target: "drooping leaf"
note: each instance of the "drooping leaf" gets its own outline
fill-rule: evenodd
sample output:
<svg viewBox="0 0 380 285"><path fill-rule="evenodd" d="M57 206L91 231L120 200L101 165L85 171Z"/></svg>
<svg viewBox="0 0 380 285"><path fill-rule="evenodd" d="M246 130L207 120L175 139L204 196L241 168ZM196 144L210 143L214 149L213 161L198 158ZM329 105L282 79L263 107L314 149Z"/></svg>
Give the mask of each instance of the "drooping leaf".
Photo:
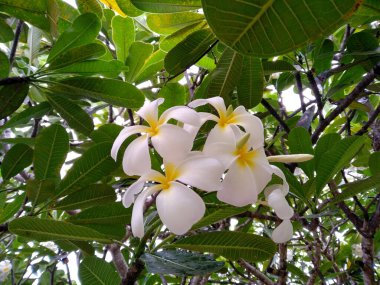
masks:
<svg viewBox="0 0 380 285"><path fill-rule="evenodd" d="M65 222L45 219L41 219L33 217L21 217L10 222L9 227L9 231L17 235L34 240L42 241L63 240L92 241L97 241L103 243L109 243L112 241L110 239L92 229L87 228L82 226L75 225Z"/></svg>
<svg viewBox="0 0 380 285"><path fill-rule="evenodd" d="M112 187L105 184L92 184L79 191L68 196L62 200L61 200L53 207L56 209L66 210L70 210L83 209L95 206L102 205L116 201L116 195L114 190Z"/></svg>
<svg viewBox="0 0 380 285"><path fill-rule="evenodd" d="M182 41L169 51L165 58L164 65L166 69L170 74L174 75L178 75L184 71L189 67L194 64L205 54L212 44L214 44L216 40L212 32L208 29L203 29L194 32L188 36Z"/></svg>
<svg viewBox="0 0 380 285"><path fill-rule="evenodd" d="M129 68L125 75L126 79L126 81L133 83L144 65L145 62L153 52L153 46L150 44L145 43L141 42L134 42L130 47L129 51L129 55L126 61L126 65Z"/></svg>
<svg viewBox="0 0 380 285"><path fill-rule="evenodd" d="M13 30L12 29L5 21L1 20L0 21L0 43L5 43L13 40L14 36ZM1 75L0 77L1 79Z"/></svg>
<svg viewBox="0 0 380 285"><path fill-rule="evenodd" d="M207 20L211 28L219 39L227 45L237 51L247 55L253 55L259 57L270 57L288 52L293 50L315 40L324 35L327 35L346 20L362 2L358 0L339 1L335 0L324 2L316 0L288 2L283 0L277 1L265 1L253 0L249 1L227 0L213 1L215 0L202 0L202 6Z"/></svg>
<svg viewBox="0 0 380 285"><path fill-rule="evenodd" d="M0 223L2 224L6 222L12 218L20 209L21 208L23 203L25 200L25 195L23 192L23 194L16 196L12 202L6 203L6 206L0 210Z"/></svg>
<svg viewBox="0 0 380 285"><path fill-rule="evenodd" d="M10 69L10 66L8 58L6 54L1 51L0 52L0 79L8 77Z"/></svg>
<svg viewBox="0 0 380 285"><path fill-rule="evenodd" d="M65 129L61 125L55 124L42 130L39 134L36 139L33 163L34 167L35 177L41 180L49 178L59 178L60 169L64 162L67 154L69 150L69 137Z"/></svg>
<svg viewBox="0 0 380 285"><path fill-rule="evenodd" d="M78 9L82 14L87 13L93 13L99 17L99 19L102 19L103 15L103 13L102 8L97 0L76 0L76 2Z"/></svg>
<svg viewBox="0 0 380 285"><path fill-rule="evenodd" d="M76 161L63 179L59 186L58 191L59 195L63 195L72 193L92 183L96 182L107 175L115 169L116 165L114 161L110 156L111 144L109 143L102 143L94 145L90 148Z"/></svg>
<svg viewBox="0 0 380 285"><path fill-rule="evenodd" d="M75 130L84 134L88 135L93 131L94 125L92 119L83 109L73 102L58 94L54 94L48 93L47 96L48 101L61 116L64 120L65 119L69 126Z"/></svg>
<svg viewBox="0 0 380 285"><path fill-rule="evenodd" d="M261 61L259 58L253 57L244 56L241 73L240 80L237 85L237 91L238 99L239 103L245 107L245 108L250 109L258 105L261 101L263 95L264 85L264 75Z"/></svg>
<svg viewBox="0 0 380 285"><path fill-rule="evenodd" d="M63 74L68 73L76 74L84 76L99 75L110 78L117 78L120 73L127 68L119 61L117 60L108 61L98 60L87 60L89 61L84 61L76 63L57 70L57 73Z"/></svg>
<svg viewBox="0 0 380 285"><path fill-rule="evenodd" d="M10 115L20 107L28 93L29 89L29 84L26 82L20 82L22 83L17 83L3 86L0 90L0 120Z"/></svg>
<svg viewBox="0 0 380 285"><path fill-rule="evenodd" d="M125 63L129 53L129 49L132 44L135 40L135 29L133 19L129 18L124 18L120 16L115 16L112 20L112 37L116 50L117 59L122 62Z"/></svg>
<svg viewBox="0 0 380 285"><path fill-rule="evenodd" d="M79 277L81 284L86 285L116 285L120 284L120 278L112 265L104 260L94 256L90 257L85 257L79 266Z"/></svg>
<svg viewBox="0 0 380 285"><path fill-rule="evenodd" d="M153 14L147 14L147 24L151 30L159 34L168 35L173 33L187 26L199 23L200 21L204 20L204 16L202 14L191 12L181 12L177 13L173 13Z"/></svg>
<svg viewBox="0 0 380 285"><path fill-rule="evenodd" d="M216 68L211 75L211 81L208 87L208 97L212 97L219 96L223 98L227 105L230 101L230 96L233 90L236 86L241 74L242 67L243 61L243 56L231 49L226 48L221 57Z"/></svg>
<svg viewBox="0 0 380 285"><path fill-rule="evenodd" d="M19 173L28 166L32 163L33 155L33 150L28 146L24 144L15 144L5 155L3 160L1 164L1 171L2 177L6 180L14 176Z"/></svg>
<svg viewBox="0 0 380 285"><path fill-rule="evenodd" d="M103 101L113 105L130 108L138 108L142 106L144 101L144 96L142 92L133 85L123 81L117 80L94 77L70 77L72 78L65 79L54 85L50 89L51 91L66 95L74 99L78 99L82 97Z"/></svg>
<svg viewBox="0 0 380 285"><path fill-rule="evenodd" d="M180 248L203 252L208 252L220 255L232 260L245 259L249 261L256 262L266 260L272 257L276 251L276 246L271 239L256 235L239 232L222 231L224 232L211 232L195 235L181 239L171 244L170 247Z"/></svg>
<svg viewBox="0 0 380 285"><path fill-rule="evenodd" d="M72 26L65 31L58 39L51 50L48 57L47 62L51 62L55 59L61 54L73 48L79 47L93 42L98 34L101 26L99 18L93 13L88 13L80 15L73 23Z"/></svg>
<svg viewBox="0 0 380 285"><path fill-rule="evenodd" d="M164 250L164 251L152 253L146 253L140 257L144 261L147 268L148 272L156 274L163 274L186 275L203 275L220 270L224 266L224 262L218 262L214 260L211 256L207 255L183 251L177 250Z"/></svg>
<svg viewBox="0 0 380 285"><path fill-rule="evenodd" d="M201 0L162 0L158 1L154 0L131 0L132 4L139 9L147 12L156 13L171 13L184 11L195 10L201 8Z"/></svg>

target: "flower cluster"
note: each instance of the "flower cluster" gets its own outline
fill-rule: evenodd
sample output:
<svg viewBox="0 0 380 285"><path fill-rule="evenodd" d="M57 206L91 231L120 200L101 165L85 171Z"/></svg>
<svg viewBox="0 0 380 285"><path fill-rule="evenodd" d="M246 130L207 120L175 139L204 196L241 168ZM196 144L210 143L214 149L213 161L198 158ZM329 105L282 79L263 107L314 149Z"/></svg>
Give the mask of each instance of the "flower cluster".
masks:
<svg viewBox="0 0 380 285"><path fill-rule="evenodd" d="M7 278L12 268L11 262L7 260L5 260L0 262L0 282L4 282Z"/></svg>
<svg viewBox="0 0 380 285"><path fill-rule="evenodd" d="M270 165L264 151L264 131L261 121L242 106L236 108L226 107L221 96L212 98L195 100L187 106L178 106L170 108L159 116L158 106L164 102L160 99L147 103L136 113L145 120L146 125L130 126L124 128L116 139L111 150L111 156L116 160L122 143L133 134L141 134L129 144L124 153L122 163L124 172L128 175L137 175L141 177L127 189L123 197L123 205L128 208L134 203L132 218L132 230L134 235L140 237L144 236L143 210L146 199L157 192L156 205L158 214L166 227L172 232L179 235L186 233L205 214L205 205L201 197L192 188L204 191L217 191L218 200L239 207L256 203L259 195L266 187L265 194L268 204L283 221L273 232L272 239L279 243L289 240L293 232L290 220L294 212L285 199L289 187L281 170ZM201 126L208 120L217 122L208 135L202 151L192 151L193 142ZM163 158L162 172L151 169L150 146ZM204 112L196 112L194 108L208 104L215 108L217 115ZM266 186L275 174L283 180L283 184ZM172 119L180 123L176 125L167 122Z"/></svg>

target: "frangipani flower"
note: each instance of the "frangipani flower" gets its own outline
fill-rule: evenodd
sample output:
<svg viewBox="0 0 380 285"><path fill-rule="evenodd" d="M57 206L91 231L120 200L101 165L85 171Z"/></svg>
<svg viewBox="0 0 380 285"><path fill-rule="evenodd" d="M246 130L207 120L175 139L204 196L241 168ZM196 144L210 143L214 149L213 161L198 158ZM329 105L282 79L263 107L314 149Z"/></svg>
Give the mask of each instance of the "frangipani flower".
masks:
<svg viewBox="0 0 380 285"><path fill-rule="evenodd" d="M203 201L189 186L193 186L205 191L217 191L220 187L220 180L224 171L223 165L217 160L199 153L189 155L187 159L179 163L164 163L165 174L152 170L148 173L144 175L129 187L123 197L123 205L128 208L133 203L136 194L138 195L134 203L131 225L133 234L138 237L144 236L143 211L146 198L159 191L156 201L157 212L165 226L172 232L178 235L184 234L198 221L203 217L205 210L205 205ZM147 181L154 182L155 184L142 190Z"/></svg>
<svg viewBox="0 0 380 285"><path fill-rule="evenodd" d="M12 265L10 261L6 260L0 262L0 282L4 282L9 274L12 268Z"/></svg>
<svg viewBox="0 0 380 285"><path fill-rule="evenodd" d="M185 106L178 106L170 108L165 111L158 118L158 107L165 100L161 98L151 102L146 102L142 108L136 113L140 116L147 122L148 126L138 125L125 127L119 134L114 143L111 152L112 159L117 159L117 154L123 142L129 137L134 134L141 133L142 135L129 144L123 156L123 169L126 174L131 175L142 175L151 169L151 161L149 153L149 139L151 139L152 144L157 152L163 157L171 161L181 160L190 152L193 144L191 134L180 127L172 124L166 124L171 118L196 127L200 127L200 119L198 114L193 110Z"/></svg>
<svg viewBox="0 0 380 285"><path fill-rule="evenodd" d="M220 142L229 137L232 137L238 126L244 127L245 132L250 134L250 145L256 147L263 146L264 140L263 126L261 120L247 111L243 106L238 106L234 111L230 105L227 109L226 107L223 98L219 97L213 97L208 99L197 99L188 104L189 107L195 108L202 105L211 104L216 110L219 116L207 113L200 113L203 123L207 120L212 120L218 123L216 125L210 132L207 139L209 143Z"/></svg>

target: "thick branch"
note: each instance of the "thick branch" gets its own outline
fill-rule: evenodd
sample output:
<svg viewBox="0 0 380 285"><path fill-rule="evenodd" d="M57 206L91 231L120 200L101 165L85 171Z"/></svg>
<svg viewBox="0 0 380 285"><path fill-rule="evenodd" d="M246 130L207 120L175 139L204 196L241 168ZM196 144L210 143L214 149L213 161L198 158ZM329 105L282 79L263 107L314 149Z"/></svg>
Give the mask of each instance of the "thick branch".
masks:
<svg viewBox="0 0 380 285"><path fill-rule="evenodd" d="M287 283L287 260L286 262L287 256L287 245L285 244L280 244L279 247L279 254L280 258L279 265L279 278L277 282L277 285L286 285Z"/></svg>
<svg viewBox="0 0 380 285"><path fill-rule="evenodd" d="M126 278L128 271L128 267L122 254L120 250L120 245L114 243L109 245L109 250L112 256L112 260L121 278Z"/></svg>
<svg viewBox="0 0 380 285"><path fill-rule="evenodd" d="M266 285L274 285L275 283L261 272L256 268L250 264L246 261L242 259L239 262L240 265L245 268L249 271L257 278Z"/></svg>
<svg viewBox="0 0 380 285"><path fill-rule="evenodd" d="M375 285L375 284L374 259L373 260L374 253L374 241L372 237L368 237L362 236L362 249L363 255L362 259L363 263L363 280L365 285Z"/></svg>

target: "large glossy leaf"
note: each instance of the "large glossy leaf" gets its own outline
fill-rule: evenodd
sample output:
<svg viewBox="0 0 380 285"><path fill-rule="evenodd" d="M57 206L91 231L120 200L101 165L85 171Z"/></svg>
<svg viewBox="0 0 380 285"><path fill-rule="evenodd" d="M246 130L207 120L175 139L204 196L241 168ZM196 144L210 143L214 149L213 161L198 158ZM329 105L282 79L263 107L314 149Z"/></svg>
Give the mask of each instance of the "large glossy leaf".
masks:
<svg viewBox="0 0 380 285"><path fill-rule="evenodd" d="M75 192L91 183L96 182L107 175L116 168L116 164L110 155L111 145L110 143L100 143L90 148L77 160L64 178L60 184L58 189L59 195L63 195Z"/></svg>
<svg viewBox="0 0 380 285"><path fill-rule="evenodd" d="M65 129L61 125L55 124L51 126L42 130L36 139L35 149L34 156L34 167L35 177L41 180L49 178L60 178L59 173L62 166L66 158L66 156L69 150L69 137Z"/></svg>
<svg viewBox="0 0 380 285"><path fill-rule="evenodd" d="M83 209L95 206L102 205L116 201L116 195L114 190L112 187L105 184L92 184L87 187L77 192L67 196L67 197L57 203L54 207L56 209L66 210L70 210Z"/></svg>
<svg viewBox="0 0 380 285"><path fill-rule="evenodd" d="M48 93L47 98L49 102L54 108L68 124L73 129L86 135L89 135L93 131L94 125L92 119L83 109L73 102L58 94L54 94Z"/></svg>
<svg viewBox="0 0 380 285"><path fill-rule="evenodd" d="M208 29L203 29L195 32L191 34L173 48L169 52L165 58L164 64L166 69L170 74L174 75L178 75L194 64L205 54L212 44L214 44L216 40L212 32Z"/></svg>
<svg viewBox="0 0 380 285"><path fill-rule="evenodd" d="M147 14L147 23L150 29L158 34L162 34L166 35L171 34L187 26L199 23L200 21L204 20L204 16L202 14L191 12L182 12L178 13L174 13L154 14Z"/></svg>
<svg viewBox="0 0 380 285"><path fill-rule="evenodd" d="M123 11L127 16L132 17L136 17L144 13L144 12L134 6L131 2L131 0L116 0L116 2L118 5L121 11Z"/></svg>
<svg viewBox="0 0 380 285"><path fill-rule="evenodd" d="M171 244L170 247L174 247L203 252L208 252L220 255L232 260L245 259L249 261L256 262L266 260L272 257L276 251L276 246L271 239L256 235L239 232L222 231L224 232L211 232L199 234L181 239Z"/></svg>
<svg viewBox="0 0 380 285"><path fill-rule="evenodd" d="M208 97L213 97L218 96L223 97L227 104L231 101L230 96L233 90L236 86L241 74L242 67L243 61L243 56L233 50L229 48L226 48L221 57L216 68L211 75L211 81L208 87Z"/></svg>
<svg viewBox="0 0 380 285"><path fill-rule="evenodd" d="M153 52L153 45L142 42L134 42L130 47L129 51L129 55L126 61L126 66L128 66L128 73L127 71L125 75L126 81L127 81L132 83L138 75L143 66L144 66L145 62Z"/></svg>
<svg viewBox="0 0 380 285"><path fill-rule="evenodd" d="M0 87L0 103L1 101L0 108L0 120L10 115L20 107L28 93L29 89L29 84L25 82L17 83Z"/></svg>
<svg viewBox="0 0 380 285"><path fill-rule="evenodd" d="M7 203L5 207L0 210L0 224L2 224L11 219L20 209L25 200L25 195L24 193L21 195L16 196L12 202Z"/></svg>
<svg viewBox="0 0 380 285"><path fill-rule="evenodd" d="M121 126L114 124L104 124L94 131L92 132L90 136L93 141L97 143L101 143L106 142L113 143L120 132L123 128Z"/></svg>
<svg viewBox="0 0 380 285"><path fill-rule="evenodd" d="M133 85L119 80L108 79L95 77L73 77L61 81L50 88L51 91L69 96L74 99L85 97L106 102L113 105L131 108L138 108L142 106L144 101L144 96L142 92Z"/></svg>
<svg viewBox="0 0 380 285"><path fill-rule="evenodd" d="M126 208L119 202L115 202L110 204L99 206L94 207L87 209L76 215L69 218L69 221L75 224L103 224L107 225L116 224L129 224L131 219L132 209L130 208Z"/></svg>
<svg viewBox="0 0 380 285"><path fill-rule="evenodd" d="M31 200L35 206L36 205L37 205L48 200L48 199L53 197L56 193L56 186L57 182L56 179L50 178L49 179L45 179L39 180L40 179L29 180L27 181L27 185L26 190L29 200Z"/></svg>
<svg viewBox="0 0 380 285"><path fill-rule="evenodd" d="M102 8L97 0L76 0L76 2L78 9L82 14L87 13L93 13L97 15L101 20L103 16L103 13Z"/></svg>
<svg viewBox="0 0 380 285"><path fill-rule="evenodd" d="M135 29L133 19L129 18L124 18L120 16L115 16L112 20L112 37L116 50L117 59L124 63L125 63L129 53L129 49L132 44L135 40Z"/></svg>
<svg viewBox="0 0 380 285"><path fill-rule="evenodd" d="M0 21L0 43L4 43L13 40L14 36L13 30L12 29L5 21L1 20ZM1 75L0 77L1 79Z"/></svg>
<svg viewBox="0 0 380 285"><path fill-rule="evenodd" d="M224 266L224 262L218 262L214 260L211 256L195 253L183 251L165 250L160 252L152 253L146 253L140 257L145 262L148 272L156 274L163 274L186 275L205 275L205 274L220 270Z"/></svg>
<svg viewBox="0 0 380 285"><path fill-rule="evenodd" d="M320 161L316 170L317 171L316 180L316 190L318 194L328 182L347 164L348 164L364 144L365 137L348 137L335 144L335 146L328 151L322 155L322 161Z"/></svg>
<svg viewBox="0 0 380 285"><path fill-rule="evenodd" d="M318 169L319 165L324 159L324 155L327 151L332 149L341 139L340 135L336 133L330 133L332 134L327 134L323 136L319 139L317 144L315 148L315 159L314 157L315 163L315 169Z"/></svg>
<svg viewBox="0 0 380 285"><path fill-rule="evenodd" d="M158 50L152 54L151 55L145 62L144 66L141 68L140 72L135 79L136 83L140 83L150 79L150 77L154 75L158 72L164 68L164 59L166 55L166 53L160 50Z"/></svg>
<svg viewBox="0 0 380 285"><path fill-rule="evenodd" d="M0 79L8 77L8 75L10 70L10 66L8 58L6 54L1 51L0 52Z"/></svg>
<svg viewBox="0 0 380 285"><path fill-rule="evenodd" d="M0 11L4 12L24 21L28 22L35 26L47 31L51 30L47 16L48 5L47 4L47 0L35 0L31 1L17 0L0 0Z"/></svg>
<svg viewBox="0 0 380 285"><path fill-rule="evenodd" d="M101 25L99 18L95 14L91 13L85 13L87 14L80 15L74 22L71 27L66 30L59 38L50 51L47 62L52 62L56 58L62 53L74 48L91 43L94 41L100 30Z"/></svg>
<svg viewBox="0 0 380 285"><path fill-rule="evenodd" d="M201 8L201 0L159 0L161 1L153 0L131 0L132 4L139 9L147 12L156 13L171 13L184 11L195 10Z"/></svg>
<svg viewBox="0 0 380 285"><path fill-rule="evenodd" d="M95 257L85 257L79 266L79 277L81 284L86 285L118 285L121 280L113 266L109 263L102 259Z"/></svg>
<svg viewBox="0 0 380 285"><path fill-rule="evenodd" d="M13 220L9 225L9 231L17 235L28 238L40 241L65 240L90 241L96 241L104 243L109 243L112 241L110 239L92 229L87 228L82 226L75 225L65 222L45 219L41 219L33 217L23 217Z"/></svg>
<svg viewBox="0 0 380 285"><path fill-rule="evenodd" d="M107 61L99 60L90 60L88 61L84 61L72 64L56 71L61 74L66 73L76 74L84 76L99 75L110 78L117 78L120 73L124 70L127 69L120 61L116 60Z"/></svg>
<svg viewBox="0 0 380 285"><path fill-rule="evenodd" d="M266 60L262 60L262 66L264 74L267 75L274 73L288 71L295 71L295 69L293 65L286 61L282 60L270 61Z"/></svg>
<svg viewBox="0 0 380 285"><path fill-rule="evenodd" d="M241 73L240 80L237 85L237 91L238 99L239 103L248 109L252 108L260 103L263 95L264 85L264 75L261 60L255 57L244 56Z"/></svg>
<svg viewBox="0 0 380 285"><path fill-rule="evenodd" d="M236 50L244 54L260 57L269 57L285 53L293 50L332 32L335 28L344 22L354 11L359 6L362 1L358 0L352 0L342 1L338 0L324 1L322 2L318 0L301 1L269 0L265 1L255 0L246 1L232 0L202 0L202 6L207 20L210 26L218 38L227 45Z"/></svg>
<svg viewBox="0 0 380 285"><path fill-rule="evenodd" d="M32 163L33 155L33 150L28 146L24 144L16 144L6 153L3 160L1 164L1 171L2 177L6 180L14 176L20 172Z"/></svg>

